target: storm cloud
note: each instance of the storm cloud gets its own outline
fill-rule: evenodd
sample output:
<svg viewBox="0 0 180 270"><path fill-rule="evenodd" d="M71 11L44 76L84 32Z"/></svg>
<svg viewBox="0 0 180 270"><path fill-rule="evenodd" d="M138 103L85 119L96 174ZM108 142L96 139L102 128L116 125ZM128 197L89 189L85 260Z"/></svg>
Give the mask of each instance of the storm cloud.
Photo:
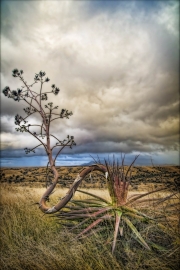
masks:
<svg viewBox="0 0 180 270"><path fill-rule="evenodd" d="M16 67L24 70L24 76L28 83L33 82L34 74L44 69L51 82L56 84L61 90L58 96L51 98L55 105L73 111L73 115L69 120L53 121L52 132L61 139L66 138L67 134L74 136L77 145L73 150L65 149L63 154L72 155L87 155L91 153L103 155L109 153L142 153L142 155L159 155L160 160L163 156L166 163L173 163L178 164L179 138L179 36L178 27L179 17L178 13L179 7L178 1L114 1L79 1L1 1L1 21L2 25L1 40L1 83L2 89L7 85L14 89L21 86L19 81L11 76L11 71ZM15 132L14 116L17 112L21 115L24 105L8 99L1 95L1 146L4 158L22 156L21 148L36 146L35 140L29 136ZM40 150L38 154L43 156L44 152ZM47 91L51 84L46 84ZM38 121L38 118L31 121Z"/></svg>

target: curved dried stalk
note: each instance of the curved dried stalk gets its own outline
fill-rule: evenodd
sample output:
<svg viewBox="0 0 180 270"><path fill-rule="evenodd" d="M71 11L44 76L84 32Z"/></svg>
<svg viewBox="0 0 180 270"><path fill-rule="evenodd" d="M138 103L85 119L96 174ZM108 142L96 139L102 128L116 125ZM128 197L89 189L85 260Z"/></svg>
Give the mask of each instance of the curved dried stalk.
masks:
<svg viewBox="0 0 180 270"><path fill-rule="evenodd" d="M119 206L125 204L126 204L129 184L130 183L131 169L133 165L138 157L137 155L130 165L126 173L126 175L124 171L124 158L122 161L122 165L121 169L118 165L118 161L116 166L115 164L115 160L113 158L113 166L111 166L105 161L106 166L101 164L97 164L90 166L87 168L83 169L74 181L67 193L56 205L52 207L47 207L46 202L56 185L58 180L58 173L55 167L56 166L51 165L51 169L53 170L54 174L54 181L51 185L46 191L41 198L39 203L39 207L44 214L49 214L54 213L62 209L71 199L82 181L87 175L93 171L99 171L105 174L105 177L109 176L107 180L107 183L111 198L112 198L112 203L114 203ZM130 173L130 175L128 178L128 173Z"/></svg>
<svg viewBox="0 0 180 270"><path fill-rule="evenodd" d="M64 207L66 206L66 205L71 199L78 188L83 179L91 172L94 171L99 171L105 174L106 177L107 173L107 170L105 166L101 164L98 165L94 165L90 166L89 167L82 170L72 184L67 193L56 205L52 207L48 207L46 204L46 202L48 198L54 189L57 183L58 179L58 174L56 169L54 168L55 173L54 176L54 183L51 184L51 185L46 191L41 198L39 203L39 207L43 213L48 214L54 213L60 210Z"/></svg>

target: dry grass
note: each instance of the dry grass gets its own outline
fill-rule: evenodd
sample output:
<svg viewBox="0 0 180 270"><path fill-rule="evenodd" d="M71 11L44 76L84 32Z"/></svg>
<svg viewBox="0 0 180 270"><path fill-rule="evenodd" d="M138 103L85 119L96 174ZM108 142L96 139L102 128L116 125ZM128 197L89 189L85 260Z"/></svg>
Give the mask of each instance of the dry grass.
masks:
<svg viewBox="0 0 180 270"><path fill-rule="evenodd" d="M48 216L43 216L39 210L37 205L32 204L38 201L44 189L39 188L17 187L7 184L1 184L1 240L0 244L1 248L1 258L0 269L5 270L17 270L32 269L37 270L42 269L83 270L123 269L127 270L134 269L162 270L179 269L179 259L178 255L179 241L177 225L177 209L172 209L171 212L167 212L167 222L166 227L167 233L162 234L161 230L153 224L145 226L140 223L137 225L146 240L165 247L165 249L155 248L150 251L144 249L134 240L133 235L128 239L126 235L122 238L119 238L115 256L111 256L111 243L104 245L98 235L92 237L85 240L75 240L75 235L68 232L59 224L57 224L55 219ZM93 190L93 194L100 194L103 198L109 196L107 190ZM54 193L53 200L55 201L66 193L66 189ZM174 227L169 235L169 228L170 224ZM158 209L157 207L156 211L160 211L164 213L164 208ZM85 194L77 194L77 195L84 199ZM155 212L154 207L146 211Z"/></svg>

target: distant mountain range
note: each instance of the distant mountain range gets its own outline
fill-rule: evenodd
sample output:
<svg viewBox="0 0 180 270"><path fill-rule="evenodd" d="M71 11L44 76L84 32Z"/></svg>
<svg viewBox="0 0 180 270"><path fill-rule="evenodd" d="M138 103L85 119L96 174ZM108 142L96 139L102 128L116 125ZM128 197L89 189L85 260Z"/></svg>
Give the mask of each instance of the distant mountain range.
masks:
<svg viewBox="0 0 180 270"><path fill-rule="evenodd" d="M95 164L95 161L89 161L91 162L81 164L81 166L90 166Z"/></svg>
<svg viewBox="0 0 180 270"><path fill-rule="evenodd" d="M97 164L96 163L93 159L92 161L91 161L87 163L84 163L80 166L89 166ZM100 161L99 163L97 159L97 163L99 164L104 164L105 166L105 164L104 160L100 160Z"/></svg>

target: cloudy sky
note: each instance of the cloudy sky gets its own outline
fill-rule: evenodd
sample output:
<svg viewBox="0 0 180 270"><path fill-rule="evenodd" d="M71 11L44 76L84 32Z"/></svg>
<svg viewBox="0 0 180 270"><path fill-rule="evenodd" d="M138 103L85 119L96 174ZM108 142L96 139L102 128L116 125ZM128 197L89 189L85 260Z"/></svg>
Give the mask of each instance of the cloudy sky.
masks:
<svg viewBox="0 0 180 270"><path fill-rule="evenodd" d="M68 135L74 135L77 146L72 149L64 149L62 154L57 161L57 165L77 165L87 163L92 160L91 156L103 158L113 154L117 156L125 152L127 164L137 154L141 154L136 164L151 164L151 157L155 164L179 164L179 77L178 73L179 69L179 1L148 1L144 0L130 1L25 1L8 1L1 1L1 89L9 85L11 89L16 89L22 85L19 80L11 76L13 68L24 69L24 77L29 84L33 82L35 73L41 70L45 71L50 80L45 89L50 89L52 83L56 84L61 90L60 95L51 98L55 105L73 111L73 115L69 120L61 119L53 122L52 133L62 140ZM47 158L42 148L34 154L26 155L23 148L36 146L36 140L27 134L19 133L15 130L14 115L18 113L23 116L24 104L15 102L1 95L1 166L41 166L46 165ZM31 123L36 123L39 119L33 118Z"/></svg>

